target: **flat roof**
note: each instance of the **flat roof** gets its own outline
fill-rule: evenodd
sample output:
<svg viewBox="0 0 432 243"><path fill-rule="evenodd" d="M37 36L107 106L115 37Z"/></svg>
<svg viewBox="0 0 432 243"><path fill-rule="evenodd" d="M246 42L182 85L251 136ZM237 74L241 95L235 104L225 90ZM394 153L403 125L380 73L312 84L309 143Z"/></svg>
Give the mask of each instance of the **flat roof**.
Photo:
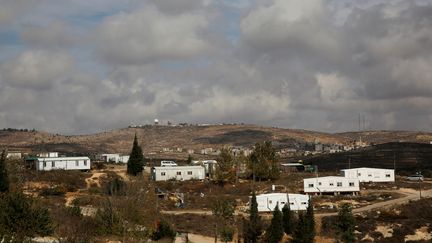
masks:
<svg viewBox="0 0 432 243"><path fill-rule="evenodd" d="M356 180L360 180L356 178L349 178L341 176L325 176L323 177L316 177L306 178L303 180L319 179L340 179L349 180L347 179Z"/></svg>
<svg viewBox="0 0 432 243"><path fill-rule="evenodd" d="M83 156L81 157L51 157L37 158L38 161L59 161L76 160L89 160L89 157L85 157Z"/></svg>
<svg viewBox="0 0 432 243"><path fill-rule="evenodd" d="M303 164L297 163L281 163L282 166L289 166L287 167L294 166L305 166Z"/></svg>
<svg viewBox="0 0 432 243"><path fill-rule="evenodd" d="M395 169L380 168L364 167L358 167L358 168L342 169L341 170L341 171L352 170L364 169L368 169L383 170L393 170Z"/></svg>
<svg viewBox="0 0 432 243"><path fill-rule="evenodd" d="M204 167L202 166L155 166L157 167L152 167L153 169L164 170L174 170L191 169L197 169L201 168L204 169Z"/></svg>

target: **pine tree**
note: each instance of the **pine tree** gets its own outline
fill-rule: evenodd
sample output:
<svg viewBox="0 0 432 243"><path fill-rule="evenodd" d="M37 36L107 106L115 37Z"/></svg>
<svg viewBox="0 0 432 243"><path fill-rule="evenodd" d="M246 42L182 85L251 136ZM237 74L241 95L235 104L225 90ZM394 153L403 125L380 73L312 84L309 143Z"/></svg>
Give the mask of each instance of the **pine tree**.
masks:
<svg viewBox="0 0 432 243"><path fill-rule="evenodd" d="M256 199L255 190L252 195L250 208L250 212L249 221L247 225L248 227L246 231L247 232L244 237L246 243L247 242L255 243L259 240L258 239L262 232L262 224L260 216L258 214L258 205Z"/></svg>
<svg viewBox="0 0 432 243"><path fill-rule="evenodd" d="M290 205L289 200L284 206L282 209L283 221L284 232L287 234L292 234L294 230L295 226L294 225L294 220L292 211L290 210L289 203Z"/></svg>
<svg viewBox="0 0 432 243"><path fill-rule="evenodd" d="M3 150L0 157L0 193L3 192L8 192L9 190L9 181L7 172L6 167L6 152L7 151Z"/></svg>
<svg viewBox="0 0 432 243"><path fill-rule="evenodd" d="M348 204L343 204L338 214L338 220L337 224L336 224L339 237L342 242L349 243L355 242L356 239L354 233L355 226L356 222L351 210L351 206Z"/></svg>
<svg viewBox="0 0 432 243"><path fill-rule="evenodd" d="M305 217L305 223L307 232L307 236L308 242L314 242L315 234L315 223L313 207L313 203L311 198L310 197L309 201Z"/></svg>
<svg viewBox="0 0 432 243"><path fill-rule="evenodd" d="M141 147L138 144L137 137L135 133L135 135L133 143L133 145L127 165L127 174L135 176L139 174L143 171L144 162L144 159Z"/></svg>
<svg viewBox="0 0 432 243"><path fill-rule="evenodd" d="M267 230L267 242L272 243L278 243L281 239L284 233L282 215L281 210L280 212L279 208L277 204L273 212L273 217L271 221L271 223L268 229Z"/></svg>

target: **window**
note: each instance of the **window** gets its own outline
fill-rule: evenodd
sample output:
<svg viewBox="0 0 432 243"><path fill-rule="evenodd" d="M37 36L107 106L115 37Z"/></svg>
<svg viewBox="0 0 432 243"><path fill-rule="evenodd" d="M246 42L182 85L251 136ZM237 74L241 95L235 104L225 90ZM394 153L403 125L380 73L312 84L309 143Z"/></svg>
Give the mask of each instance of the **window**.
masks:
<svg viewBox="0 0 432 243"><path fill-rule="evenodd" d="M318 182L318 185L321 186L323 184L320 182Z"/></svg>
<svg viewBox="0 0 432 243"><path fill-rule="evenodd" d="M337 182L337 187L342 187L342 182Z"/></svg>
<svg viewBox="0 0 432 243"><path fill-rule="evenodd" d="M361 176L361 173L358 173L358 176Z"/></svg>
<svg viewBox="0 0 432 243"><path fill-rule="evenodd" d="M306 205L308 203L306 202L301 202L302 205Z"/></svg>
<svg viewBox="0 0 432 243"><path fill-rule="evenodd" d="M281 202L282 205L286 203L285 202Z"/></svg>
<svg viewBox="0 0 432 243"><path fill-rule="evenodd" d="M79 166L79 161L77 161L79 160L75 161L76 166Z"/></svg>
<svg viewBox="0 0 432 243"><path fill-rule="evenodd" d="M269 204L272 204L272 200L269 200Z"/></svg>
<svg viewBox="0 0 432 243"><path fill-rule="evenodd" d="M352 187L356 186L355 185L355 183L353 182L349 182L349 186Z"/></svg>
<svg viewBox="0 0 432 243"><path fill-rule="evenodd" d="M188 171L187 174L188 175L192 175L192 171Z"/></svg>
<svg viewBox="0 0 432 243"><path fill-rule="evenodd" d="M314 187L314 184L308 184L309 189L310 188Z"/></svg>
<svg viewBox="0 0 432 243"><path fill-rule="evenodd" d="M87 160L84 160L84 166L87 166Z"/></svg>
<svg viewBox="0 0 432 243"><path fill-rule="evenodd" d="M372 174L368 174L368 177L372 177Z"/></svg>
<svg viewBox="0 0 432 243"><path fill-rule="evenodd" d="M333 182L329 182L329 186L334 186L334 183Z"/></svg>
<svg viewBox="0 0 432 243"><path fill-rule="evenodd" d="M290 202L290 205L294 205L294 202Z"/></svg>
<svg viewBox="0 0 432 243"><path fill-rule="evenodd" d="M167 174L165 172L161 172L161 176L165 176Z"/></svg>
<svg viewBox="0 0 432 243"><path fill-rule="evenodd" d="M55 167L55 162L52 162L52 166Z"/></svg>
<svg viewBox="0 0 432 243"><path fill-rule="evenodd" d="M181 175L181 171L177 171L176 175L177 173L177 175Z"/></svg>
<svg viewBox="0 0 432 243"><path fill-rule="evenodd" d="M46 162L43 162L43 167L46 167Z"/></svg>
<svg viewBox="0 0 432 243"><path fill-rule="evenodd" d="M385 176L386 178L390 178L392 176L390 174L386 174Z"/></svg>

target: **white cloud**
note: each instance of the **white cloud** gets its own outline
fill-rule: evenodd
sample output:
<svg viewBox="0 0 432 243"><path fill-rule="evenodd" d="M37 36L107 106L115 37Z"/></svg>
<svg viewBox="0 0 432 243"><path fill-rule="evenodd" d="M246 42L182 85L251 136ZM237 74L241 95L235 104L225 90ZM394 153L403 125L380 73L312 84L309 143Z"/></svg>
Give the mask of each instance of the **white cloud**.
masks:
<svg viewBox="0 0 432 243"><path fill-rule="evenodd" d="M98 49L101 56L109 63L130 64L140 64L163 60L186 58L194 57L202 53L208 49L209 45L204 38L200 35L200 31L207 26L207 21L204 15L195 13L186 13L174 16L165 14L152 7L147 7L130 13L123 13L107 18L101 26L97 33Z"/></svg>
<svg viewBox="0 0 432 243"><path fill-rule="evenodd" d="M65 52L41 50L29 50L22 53L15 58L3 64L0 69L1 71L1 80L7 83L11 86L32 89L47 89L51 87L53 83L65 77L68 72L70 71L74 64L73 58Z"/></svg>

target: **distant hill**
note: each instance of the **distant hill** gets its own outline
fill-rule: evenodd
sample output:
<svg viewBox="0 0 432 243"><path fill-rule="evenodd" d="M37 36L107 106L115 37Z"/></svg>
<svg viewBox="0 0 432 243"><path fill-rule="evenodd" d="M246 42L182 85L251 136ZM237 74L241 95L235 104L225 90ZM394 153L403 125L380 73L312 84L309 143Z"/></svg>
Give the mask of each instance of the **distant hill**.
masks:
<svg viewBox="0 0 432 243"><path fill-rule="evenodd" d="M403 139L410 141L428 143L432 137L432 133L406 132L376 132L350 133L341 133L335 134L303 130L288 129L250 125L227 125L189 126L153 126L149 125L141 128L127 128L86 135L74 135L70 136L34 131L0 131L0 147L6 147L10 150L18 150L27 152L42 151L56 151L71 154L91 154L112 152L117 153L129 153L132 145L133 135L137 135L145 153L155 153L160 151L164 148L178 148L199 150L203 148L218 148L227 145L250 147L259 142L270 139L276 147L311 148L315 141L325 144L332 144L336 143L343 144L351 142L362 136L362 140L367 142L380 143L396 141Z"/></svg>
<svg viewBox="0 0 432 243"><path fill-rule="evenodd" d="M397 170L411 171L418 170L432 170L432 145L424 143L390 142L390 143L380 144L353 151L333 154L318 155L304 160L304 163L318 165L319 171L334 171L342 169L359 167L365 167L388 168L393 169L395 164Z"/></svg>

